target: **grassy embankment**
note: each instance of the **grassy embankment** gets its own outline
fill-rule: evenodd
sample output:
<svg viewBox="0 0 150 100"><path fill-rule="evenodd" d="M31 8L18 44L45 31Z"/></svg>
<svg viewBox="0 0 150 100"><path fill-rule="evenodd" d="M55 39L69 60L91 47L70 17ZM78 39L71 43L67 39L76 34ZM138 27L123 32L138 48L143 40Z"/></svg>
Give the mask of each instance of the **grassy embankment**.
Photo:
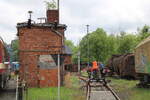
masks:
<svg viewBox="0 0 150 100"><path fill-rule="evenodd" d="M83 91L79 90L79 82L78 77L77 77L74 75L68 74L65 79L65 86L60 88L61 92L61 100L85 100L85 93L84 95ZM32 88L28 89L28 95L24 96L28 98L24 100L57 100L57 87L52 87L50 88Z"/></svg>
<svg viewBox="0 0 150 100"><path fill-rule="evenodd" d="M108 78L111 79L112 83L111 81L111 85L117 93L118 93L121 98L121 100L150 100L150 89L138 88L137 89L136 85L138 82L139 81L131 80L132 81L120 79Z"/></svg>

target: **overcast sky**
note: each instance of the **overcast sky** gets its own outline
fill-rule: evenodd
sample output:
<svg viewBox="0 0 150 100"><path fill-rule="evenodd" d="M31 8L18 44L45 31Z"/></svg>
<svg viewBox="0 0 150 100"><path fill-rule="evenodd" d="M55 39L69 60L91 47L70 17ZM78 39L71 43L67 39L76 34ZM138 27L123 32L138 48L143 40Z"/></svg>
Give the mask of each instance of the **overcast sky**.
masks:
<svg viewBox="0 0 150 100"><path fill-rule="evenodd" d="M77 44L82 37L86 34L86 25L89 24L90 26L90 32L94 31L95 29L99 27L104 29L105 30L109 33L115 33L120 31L124 31L136 33L137 27L141 27L146 24L149 25L150 23L150 0L60 0L60 21L62 24L66 24L68 27L65 35L67 39L71 40ZM44 1L46 0L0 0L0 35L4 40L5 42L9 43L15 38L17 33L16 26L17 23L27 21L28 17L28 11L31 10L34 12L33 15L33 20L37 20L37 18L41 17L46 16L46 7Z"/></svg>

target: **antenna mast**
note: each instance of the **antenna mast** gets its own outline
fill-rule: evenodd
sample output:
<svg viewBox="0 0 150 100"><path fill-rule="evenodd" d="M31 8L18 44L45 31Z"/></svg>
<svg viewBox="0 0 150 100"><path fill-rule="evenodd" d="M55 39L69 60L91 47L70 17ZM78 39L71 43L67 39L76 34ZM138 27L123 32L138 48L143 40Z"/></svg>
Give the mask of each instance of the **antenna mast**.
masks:
<svg viewBox="0 0 150 100"><path fill-rule="evenodd" d="M31 23L32 19L31 19L33 11L32 13L32 11L28 11L29 15L28 24L28 28L31 28Z"/></svg>
<svg viewBox="0 0 150 100"><path fill-rule="evenodd" d="M30 20L33 12L32 11L28 11L29 15L29 18Z"/></svg>

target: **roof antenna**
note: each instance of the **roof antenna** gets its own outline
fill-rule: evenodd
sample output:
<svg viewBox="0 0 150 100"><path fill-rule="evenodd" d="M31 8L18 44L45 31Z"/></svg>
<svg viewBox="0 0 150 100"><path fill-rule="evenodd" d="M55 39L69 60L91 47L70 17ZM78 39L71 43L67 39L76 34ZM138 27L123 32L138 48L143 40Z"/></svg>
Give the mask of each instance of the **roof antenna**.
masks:
<svg viewBox="0 0 150 100"><path fill-rule="evenodd" d="M31 20L32 22L31 17L33 16L31 16L33 12L32 11L28 11L29 15L28 24L28 28L31 28Z"/></svg>
<svg viewBox="0 0 150 100"><path fill-rule="evenodd" d="M31 16L33 12L32 11L28 11L29 15L29 19L31 19Z"/></svg>

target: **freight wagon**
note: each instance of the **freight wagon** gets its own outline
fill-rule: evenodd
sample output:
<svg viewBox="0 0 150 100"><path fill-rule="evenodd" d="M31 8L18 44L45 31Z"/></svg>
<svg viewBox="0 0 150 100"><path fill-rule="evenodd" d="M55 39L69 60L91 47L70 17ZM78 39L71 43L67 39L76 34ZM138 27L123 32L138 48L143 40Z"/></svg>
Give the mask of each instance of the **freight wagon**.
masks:
<svg viewBox="0 0 150 100"><path fill-rule="evenodd" d="M138 75L138 80L139 78L140 82L138 85L139 86L145 87L149 85L150 83L150 37L147 38L138 45L135 49L135 70Z"/></svg>
<svg viewBox="0 0 150 100"><path fill-rule="evenodd" d="M111 71L112 73L116 73L118 75L122 78L132 79L130 78L136 78L135 67L134 58L134 54L130 53L129 54L119 55L112 55L112 56L109 60L107 65L105 66L108 67Z"/></svg>

